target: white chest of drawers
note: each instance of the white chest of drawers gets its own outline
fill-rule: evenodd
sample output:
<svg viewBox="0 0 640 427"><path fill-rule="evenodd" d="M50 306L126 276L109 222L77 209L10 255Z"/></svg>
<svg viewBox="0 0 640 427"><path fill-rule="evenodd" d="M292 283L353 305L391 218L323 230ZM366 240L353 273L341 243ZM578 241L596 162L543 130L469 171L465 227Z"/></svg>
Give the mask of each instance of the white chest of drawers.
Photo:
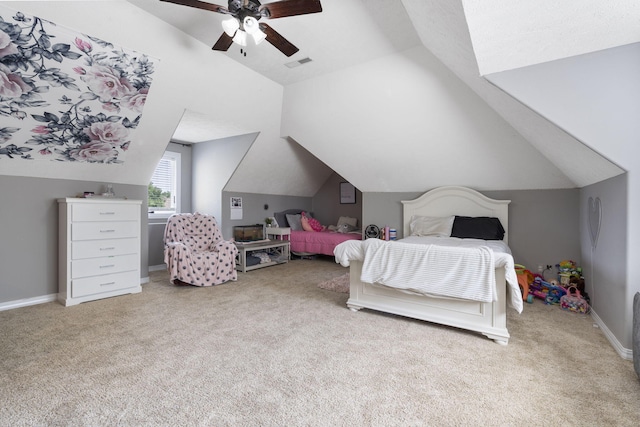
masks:
<svg viewBox="0 0 640 427"><path fill-rule="evenodd" d="M141 292L140 277L140 242L141 223L140 216L141 200L64 198L58 199L59 207L59 286L58 301L67 306L78 304L83 302L125 294Z"/></svg>

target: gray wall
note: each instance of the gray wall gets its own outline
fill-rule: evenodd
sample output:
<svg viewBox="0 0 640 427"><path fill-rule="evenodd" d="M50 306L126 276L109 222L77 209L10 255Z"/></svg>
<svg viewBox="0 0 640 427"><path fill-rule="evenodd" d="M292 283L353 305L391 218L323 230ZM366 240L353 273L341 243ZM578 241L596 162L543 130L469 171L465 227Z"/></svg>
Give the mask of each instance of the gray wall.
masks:
<svg viewBox="0 0 640 427"><path fill-rule="evenodd" d="M304 210L312 211L312 201L310 197L271 195L248 193L230 192L224 191L222 194L222 223L221 230L225 239L230 239L233 235L233 227L239 225L243 225L264 224L265 217L273 216L274 212L297 208ZM241 220L230 220L230 203L231 197L242 197L243 216Z"/></svg>
<svg viewBox="0 0 640 427"><path fill-rule="evenodd" d="M225 191L222 195L222 229L223 235L227 240L233 236L233 226L240 225L262 224L267 216L273 216L274 212L290 209L298 209L310 211L324 225L335 225L340 216L348 216L357 218L361 223L362 211L362 194L356 189L356 204L340 204L339 191L339 182L346 182L340 175L333 173L317 193L312 198L304 197L229 192ZM242 197L243 205L243 219L231 221L230 216L230 197ZM264 205L269 206L266 210Z"/></svg>
<svg viewBox="0 0 640 427"><path fill-rule="evenodd" d="M312 199L312 210L315 218L319 220L322 225L336 225L340 216L347 216L357 218L360 227L362 223L362 193L356 189L356 204L340 204L340 183L348 181L336 173L331 175Z"/></svg>
<svg viewBox="0 0 640 427"><path fill-rule="evenodd" d="M254 133L205 142L193 144L193 195L192 204L194 211L215 216L219 221L222 217L221 213L224 205L221 195L224 188L245 155L259 134Z"/></svg>
<svg viewBox="0 0 640 427"><path fill-rule="evenodd" d="M0 222L3 226L2 241L2 250L0 260L0 303L57 294L58 288L58 198L73 197L86 191L103 192L104 183L100 182L0 176L0 194L4 195L0 211ZM115 184L114 189L117 197L125 197L132 199L143 200L141 216L141 277L148 277L147 186Z"/></svg>
<svg viewBox="0 0 640 427"><path fill-rule="evenodd" d="M579 189L565 189L563 190L532 190L488 191L482 193L492 198L512 200L509 206L509 243L516 263L522 264L535 271L538 265L554 265L565 259L572 259L580 264L581 260L579 225ZM387 226L397 229L398 238L402 237L402 200L412 200L424 193L363 193L363 225L374 224L381 226Z"/></svg>
<svg viewBox="0 0 640 427"><path fill-rule="evenodd" d="M580 229L583 266L586 285L594 311L624 348L630 349L632 345L632 298L628 297L626 274L627 270L627 225L628 221L627 210L627 174L624 174L584 188L580 190ZM588 221L590 197L601 199L601 224L596 246L592 247Z"/></svg>

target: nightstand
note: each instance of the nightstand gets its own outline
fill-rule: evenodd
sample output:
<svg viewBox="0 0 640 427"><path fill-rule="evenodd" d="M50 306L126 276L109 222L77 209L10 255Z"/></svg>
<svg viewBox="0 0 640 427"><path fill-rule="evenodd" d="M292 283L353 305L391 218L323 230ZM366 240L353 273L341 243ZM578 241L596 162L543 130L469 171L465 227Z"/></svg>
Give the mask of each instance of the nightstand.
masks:
<svg viewBox="0 0 640 427"><path fill-rule="evenodd" d="M291 227L266 227L266 237L273 240L283 240L290 241ZM291 259L290 250L289 250L287 255L289 260Z"/></svg>
<svg viewBox="0 0 640 427"><path fill-rule="evenodd" d="M266 232L267 238L275 240L290 240L291 228L289 227L266 227Z"/></svg>

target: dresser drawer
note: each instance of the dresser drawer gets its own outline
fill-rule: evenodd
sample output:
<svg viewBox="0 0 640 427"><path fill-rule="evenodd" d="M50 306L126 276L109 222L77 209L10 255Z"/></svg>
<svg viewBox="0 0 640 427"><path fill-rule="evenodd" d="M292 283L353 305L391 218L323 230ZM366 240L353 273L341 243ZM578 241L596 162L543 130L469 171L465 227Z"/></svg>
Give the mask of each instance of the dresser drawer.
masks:
<svg viewBox="0 0 640 427"><path fill-rule="evenodd" d="M126 238L122 239L93 240L79 241L74 241L71 245L71 257L73 260L130 254L137 254L140 250L140 246L137 238Z"/></svg>
<svg viewBox="0 0 640 427"><path fill-rule="evenodd" d="M130 254L119 256L75 260L71 262L71 278L74 279L84 277L102 275L122 272L139 269L140 259L138 254Z"/></svg>
<svg viewBox="0 0 640 427"><path fill-rule="evenodd" d="M72 280L71 285L71 297L76 298L128 288L133 287L138 285L140 281L138 270L127 272Z"/></svg>
<svg viewBox="0 0 640 427"><path fill-rule="evenodd" d="M86 221L134 221L139 219L140 212L139 205L130 204L100 203L93 203L89 204L75 204L71 206L71 222Z"/></svg>
<svg viewBox="0 0 640 427"><path fill-rule="evenodd" d="M71 224L71 237L72 241L87 240L126 238L137 237L140 232L140 227L138 222L132 221L125 221L121 222L80 222Z"/></svg>

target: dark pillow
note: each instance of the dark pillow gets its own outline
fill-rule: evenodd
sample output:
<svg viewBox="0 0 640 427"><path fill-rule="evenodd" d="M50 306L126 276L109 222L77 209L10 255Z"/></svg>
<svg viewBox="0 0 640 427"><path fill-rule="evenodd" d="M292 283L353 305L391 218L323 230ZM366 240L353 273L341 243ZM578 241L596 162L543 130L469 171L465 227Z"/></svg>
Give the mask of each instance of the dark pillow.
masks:
<svg viewBox="0 0 640 427"><path fill-rule="evenodd" d="M290 226L286 218L287 213L288 214L299 214L303 211L300 209L291 209L280 212L274 212L274 217L279 227L290 227Z"/></svg>
<svg viewBox="0 0 640 427"><path fill-rule="evenodd" d="M499 219L494 217L475 217L455 216L451 233L451 237L466 238L473 238L485 240L502 240L504 237L505 231Z"/></svg>

